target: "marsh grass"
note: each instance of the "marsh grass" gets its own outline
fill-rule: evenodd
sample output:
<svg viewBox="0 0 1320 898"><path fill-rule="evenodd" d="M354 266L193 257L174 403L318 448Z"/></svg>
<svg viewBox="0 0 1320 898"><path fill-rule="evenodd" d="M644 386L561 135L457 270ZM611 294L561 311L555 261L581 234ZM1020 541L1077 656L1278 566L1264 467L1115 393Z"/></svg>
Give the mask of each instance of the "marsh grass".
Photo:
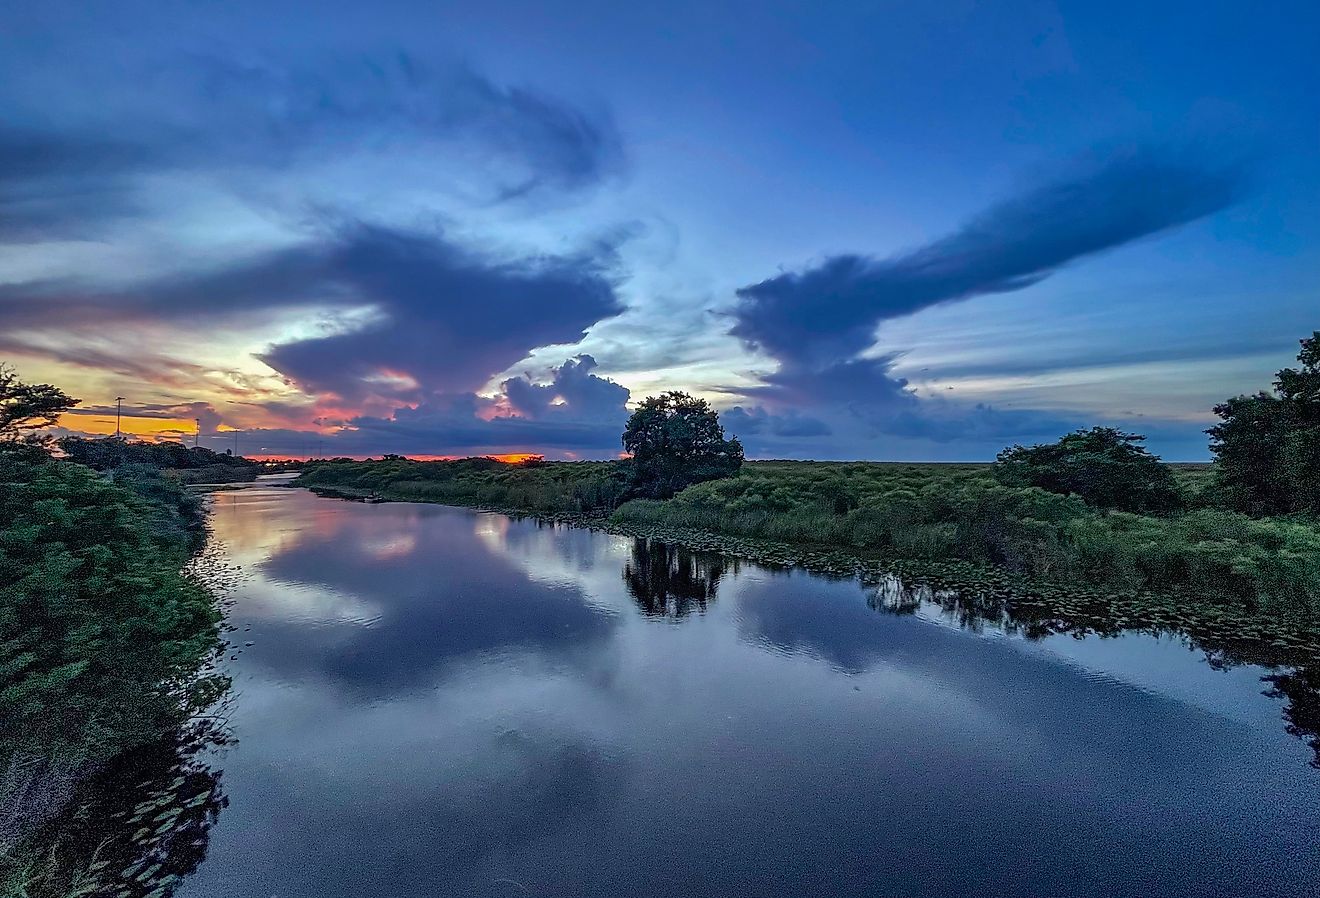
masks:
<svg viewBox="0 0 1320 898"><path fill-rule="evenodd" d="M905 558L953 558L990 563L1029 577L1104 585L1116 589L1159 589L1230 600L1289 615L1314 615L1320 611L1320 526L1303 518L1254 519L1234 512L1205 507L1161 517L1097 510L1078 499L1031 488L1004 487L988 476L987 468L972 466L836 465L803 463L753 463L740 477L693 486L668 502L628 502L613 513L615 521L689 528L788 542L820 543ZM1207 476L1199 470L1190 474L1203 486Z"/></svg>
<svg viewBox="0 0 1320 898"><path fill-rule="evenodd" d="M749 462L737 476L691 486L669 500L636 500L620 503L626 484L626 469L613 462L548 463L526 466L478 459L455 462L337 462L313 466L295 484L400 499L554 514L608 515L612 525L633 528L659 527L751 538L795 545L831 547L896 559L955 560L994 565L1018 576L1123 589L1172 591L1201 600L1232 602L1273 614L1320 617L1320 525L1309 517L1253 518L1214 506L1214 470L1208 465L1174 465L1174 473L1188 510L1162 516L1104 511L1071 496L997 483L988 465L795 462Z"/></svg>

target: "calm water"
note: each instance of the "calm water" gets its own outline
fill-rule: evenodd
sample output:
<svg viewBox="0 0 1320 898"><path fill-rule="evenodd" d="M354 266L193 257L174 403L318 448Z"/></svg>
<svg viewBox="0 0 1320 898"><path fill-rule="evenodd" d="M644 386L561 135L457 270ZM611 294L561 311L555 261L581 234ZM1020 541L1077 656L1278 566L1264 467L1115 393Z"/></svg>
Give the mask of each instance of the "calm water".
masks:
<svg viewBox="0 0 1320 898"><path fill-rule="evenodd" d="M1083 895L1314 895L1320 869L1320 777L1306 745L1284 732L1280 701L1263 695L1260 668L1217 670L1176 637L1025 640L987 626L975 633L946 621L931 603L905 615L886 611L887 597L861 585L685 553L624 538L436 506L348 503L291 490L258 487L215 495L215 534L246 575L235 596L233 745L209 760L229 801L210 833L206 859L177 894L237 898L366 896Z"/></svg>

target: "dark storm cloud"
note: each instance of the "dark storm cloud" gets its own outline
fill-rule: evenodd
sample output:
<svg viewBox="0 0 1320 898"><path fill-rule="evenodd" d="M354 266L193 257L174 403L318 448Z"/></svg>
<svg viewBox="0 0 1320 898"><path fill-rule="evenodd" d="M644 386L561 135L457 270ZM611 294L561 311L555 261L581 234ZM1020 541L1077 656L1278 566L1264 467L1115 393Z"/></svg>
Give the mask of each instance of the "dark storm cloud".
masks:
<svg viewBox="0 0 1320 898"><path fill-rule="evenodd" d="M597 366L596 360L590 355L583 354L567 361L553 372L552 382L545 384L536 384L527 376L505 380L501 386L511 408L521 416L534 419L543 419L564 411L580 419L618 419L626 415L626 405L631 392L621 385L591 373Z"/></svg>
<svg viewBox="0 0 1320 898"><path fill-rule="evenodd" d="M604 269L615 261L596 257L541 258L514 262L490 261L470 255L439 236L357 224L334 231L315 241L205 273L177 276L125 289L103 292L57 283L0 286L0 329L63 329L121 321L200 321L213 317L247 322L260 315L302 307L372 308L374 317L353 331L274 345L261 358L285 377L312 392L332 392L348 400L372 395L412 399L432 391L472 391L540 345L576 342L591 324L622 311L612 281ZM592 385L583 372L573 384Z"/></svg>
<svg viewBox="0 0 1320 898"><path fill-rule="evenodd" d="M739 290L740 303L732 333L782 361L817 367L850 358L870 346L877 323L935 305L983 294L1015 291L1035 284L1069 263L1199 219L1231 204L1242 192L1244 174L1237 164L1214 164L1185 155L1144 150L1124 154L1089 172L1040 187L991 207L954 234L909 253L882 260L860 255L839 255L803 272L785 273Z"/></svg>
<svg viewBox="0 0 1320 898"><path fill-rule="evenodd" d="M386 147L396 142L421 140L456 141L512 163L520 170L500 188L504 194L525 193L543 184L572 190L595 182L619 167L622 157L621 142L609 116L591 114L529 88L500 86L462 65L435 67L401 53L392 58L368 57L324 60L314 66L294 67L213 59L192 60L192 89L206 99L206 118L182 123L181 133L200 132L264 164L272 159L292 162L304 148ZM236 139L224 119L256 125ZM174 70L165 69L161 80L170 81Z"/></svg>
<svg viewBox="0 0 1320 898"><path fill-rule="evenodd" d="M25 107L22 98L7 100L8 125L0 129L0 241L13 242L89 237L103 221L139 211L142 176L183 171L222 174L238 169L278 170L316 160L333 160L353 151L380 153L397 149L457 155L468 168L464 181L487 185L482 201L499 201L546 190L573 191L593 184L622 168L623 151L619 136L609 115L590 113L531 89L498 85L466 67L425 65L402 54L391 58L320 59L296 66L194 57L129 71L119 68L78 86L79 107ZM454 172L433 164L438 181L455 184ZM125 78L136 83L133 93L121 90Z"/></svg>
<svg viewBox="0 0 1320 898"><path fill-rule="evenodd" d="M808 437L829 435L832 431L828 424L818 419L803 415L792 409L782 414L774 414L759 406L748 408L736 406L721 413L721 420L728 434L741 438L745 444L748 438L765 435L779 437Z"/></svg>
<svg viewBox="0 0 1320 898"><path fill-rule="evenodd" d="M394 388L378 380L383 372L403 373L414 380L422 395L435 391L468 391L480 388L491 375L523 358L533 347L578 341L592 324L623 311L612 284L594 258L543 259L502 265L473 258L438 240L377 228L364 228L322 259L320 283L323 290L355 296L376 306L380 319L348 333L274 345L261 359L305 389L353 398L369 394L411 396L420 395L411 387Z"/></svg>
<svg viewBox="0 0 1320 898"><path fill-rule="evenodd" d="M185 272L121 288L107 289L72 280L31 281L0 285L0 325L6 330L30 329L40 330L124 322L173 322L249 316L270 310L311 305L358 305L364 299L337 280L338 260L360 240L369 240L373 229L349 230L292 248L274 251L207 270Z"/></svg>
<svg viewBox="0 0 1320 898"><path fill-rule="evenodd" d="M833 431L878 434L940 442L1053 434L1074 422L1051 414L920 399L893 370L899 356L861 357L872 346L878 324L937 305L1030 287L1073 262L1194 221L1228 206L1242 194L1246 175L1240 163L1211 163L1190 153L1140 150L1120 154L1083 172L1028 191L990 207L953 234L911 252L883 260L857 255L837 255L806 271L786 273L741 289L732 334L778 360L778 370L764 376L762 386L736 391L767 406L766 415L782 414L788 408L809 409ZM777 436L763 426L756 437Z"/></svg>

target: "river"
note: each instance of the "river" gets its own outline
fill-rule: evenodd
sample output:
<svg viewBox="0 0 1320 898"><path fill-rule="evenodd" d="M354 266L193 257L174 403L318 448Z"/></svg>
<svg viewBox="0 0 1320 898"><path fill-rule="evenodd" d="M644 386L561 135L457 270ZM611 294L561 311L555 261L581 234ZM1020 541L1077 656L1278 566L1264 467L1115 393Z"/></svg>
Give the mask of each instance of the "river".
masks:
<svg viewBox="0 0 1320 898"><path fill-rule="evenodd" d="M1216 668L1178 635L1029 639L988 622L970 626L923 597L590 531L434 505L353 503L259 484L213 496L214 539L241 576L232 597L230 729L237 741L208 759L228 800L210 831L205 859L177 891L193 898L391 896L1110 896L1314 894L1320 868L1320 778L1307 745L1285 732L1279 699L1265 696L1259 667Z"/></svg>

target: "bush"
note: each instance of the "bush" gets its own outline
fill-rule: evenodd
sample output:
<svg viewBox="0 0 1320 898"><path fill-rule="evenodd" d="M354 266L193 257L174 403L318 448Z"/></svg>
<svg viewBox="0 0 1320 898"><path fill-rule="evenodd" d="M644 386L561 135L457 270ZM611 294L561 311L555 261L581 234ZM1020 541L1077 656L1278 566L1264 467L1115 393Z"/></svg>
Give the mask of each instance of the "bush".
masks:
<svg viewBox="0 0 1320 898"><path fill-rule="evenodd" d="M108 757L157 734L166 721L174 721L197 666L216 644L219 615L208 590L180 572L200 525L201 508L177 486L154 470L129 469L118 483L70 462L0 450L0 682L0 743L9 752L17 745L34 745L52 753L67 745L89 759Z"/></svg>
<svg viewBox="0 0 1320 898"><path fill-rule="evenodd" d="M996 479L1008 486L1033 486L1055 493L1076 495L1095 507L1145 513L1166 513L1180 508L1183 503L1172 470L1138 444L1146 438L1111 428L1098 427L1069 434L1055 443L1025 447L1018 445L1001 451L993 468Z"/></svg>

